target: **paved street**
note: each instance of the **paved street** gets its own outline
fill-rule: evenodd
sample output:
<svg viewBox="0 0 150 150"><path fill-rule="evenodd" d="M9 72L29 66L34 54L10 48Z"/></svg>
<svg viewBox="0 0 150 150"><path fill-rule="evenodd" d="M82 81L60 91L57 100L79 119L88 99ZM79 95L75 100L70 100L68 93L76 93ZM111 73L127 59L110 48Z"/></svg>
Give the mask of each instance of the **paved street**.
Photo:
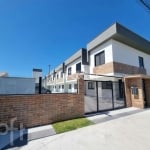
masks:
<svg viewBox="0 0 150 150"><path fill-rule="evenodd" d="M150 148L150 141L149 143L150 137L150 110L145 110L147 111L138 112L138 113L123 117L105 122L98 124L86 127L76 130L69 132L40 139L31 141L32 142L28 142L28 144L24 146L19 148L14 148L16 149L27 150L48 150L46 149L53 150L149 150Z"/></svg>

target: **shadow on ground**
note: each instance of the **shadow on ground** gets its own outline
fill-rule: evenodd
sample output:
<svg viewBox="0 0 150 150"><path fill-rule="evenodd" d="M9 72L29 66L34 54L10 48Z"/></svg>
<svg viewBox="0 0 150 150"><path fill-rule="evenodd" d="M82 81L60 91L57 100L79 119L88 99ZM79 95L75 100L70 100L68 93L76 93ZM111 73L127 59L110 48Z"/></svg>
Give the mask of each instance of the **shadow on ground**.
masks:
<svg viewBox="0 0 150 150"><path fill-rule="evenodd" d="M3 150L11 148L23 146L27 144L28 142L28 130L26 129L22 130L19 130L15 131L11 132L13 131L6 133L8 134L0 133L0 150Z"/></svg>

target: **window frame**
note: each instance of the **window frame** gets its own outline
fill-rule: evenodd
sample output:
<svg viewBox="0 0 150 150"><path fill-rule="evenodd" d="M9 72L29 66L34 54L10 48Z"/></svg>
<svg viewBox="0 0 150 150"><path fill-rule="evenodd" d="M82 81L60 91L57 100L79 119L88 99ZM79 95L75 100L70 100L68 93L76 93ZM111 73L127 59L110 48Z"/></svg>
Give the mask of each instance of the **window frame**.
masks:
<svg viewBox="0 0 150 150"><path fill-rule="evenodd" d="M105 64L105 51L104 50L94 56L94 59L95 59L95 68L97 66ZM98 57L99 58L99 63L97 63L97 60L96 57ZM103 61L102 61L102 56L103 56ZM104 62L103 62L104 61Z"/></svg>
<svg viewBox="0 0 150 150"><path fill-rule="evenodd" d="M59 79L59 73L57 73L57 79Z"/></svg>
<svg viewBox="0 0 150 150"><path fill-rule="evenodd" d="M110 81L102 81L102 89L108 89L108 90L112 89L112 82Z"/></svg>
<svg viewBox="0 0 150 150"><path fill-rule="evenodd" d="M74 89L78 89L78 84L76 84L78 83L74 84Z"/></svg>
<svg viewBox="0 0 150 150"><path fill-rule="evenodd" d="M138 58L139 62L139 66L140 68L144 68L144 58L140 56Z"/></svg>
<svg viewBox="0 0 150 150"><path fill-rule="evenodd" d="M72 68L70 66L68 69L68 75L71 75L72 73Z"/></svg>
<svg viewBox="0 0 150 150"><path fill-rule="evenodd" d="M61 72L61 78L63 78L63 72Z"/></svg>
<svg viewBox="0 0 150 150"><path fill-rule="evenodd" d="M80 62L76 64L76 73L81 73L81 62ZM77 65L80 65L80 69L78 71L77 69Z"/></svg>
<svg viewBox="0 0 150 150"><path fill-rule="evenodd" d="M72 89L72 84L69 84L68 87L68 89Z"/></svg>
<svg viewBox="0 0 150 150"><path fill-rule="evenodd" d="M94 81L90 81L89 83L88 81L88 89L91 90L95 89L95 83L94 85L95 82Z"/></svg>

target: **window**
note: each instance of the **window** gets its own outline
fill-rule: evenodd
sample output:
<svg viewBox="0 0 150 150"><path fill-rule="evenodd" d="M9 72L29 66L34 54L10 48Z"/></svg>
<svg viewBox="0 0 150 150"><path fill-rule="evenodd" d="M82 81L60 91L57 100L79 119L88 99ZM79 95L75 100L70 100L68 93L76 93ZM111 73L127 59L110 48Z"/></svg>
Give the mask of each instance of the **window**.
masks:
<svg viewBox="0 0 150 150"><path fill-rule="evenodd" d="M64 85L62 85L62 89L64 89Z"/></svg>
<svg viewBox="0 0 150 150"><path fill-rule="evenodd" d="M53 75L53 81L55 79L55 75Z"/></svg>
<svg viewBox="0 0 150 150"><path fill-rule="evenodd" d="M59 74L57 74L57 80L59 78Z"/></svg>
<svg viewBox="0 0 150 150"><path fill-rule="evenodd" d="M61 78L63 78L63 72L61 72Z"/></svg>
<svg viewBox="0 0 150 150"><path fill-rule="evenodd" d="M80 73L81 71L81 63L77 63L79 64L76 64L76 73Z"/></svg>
<svg viewBox="0 0 150 150"><path fill-rule="evenodd" d="M131 89L132 96L133 95L138 95L138 88L136 86L132 86Z"/></svg>
<svg viewBox="0 0 150 150"><path fill-rule="evenodd" d="M143 57L140 57L139 55L139 67L144 68L144 61Z"/></svg>
<svg viewBox="0 0 150 150"><path fill-rule="evenodd" d="M72 70L70 66L68 69L68 75L71 75L71 72Z"/></svg>
<svg viewBox="0 0 150 150"><path fill-rule="evenodd" d="M105 55L104 51L102 52L101 52L95 55L95 66L96 66L100 65L105 64Z"/></svg>
<svg viewBox="0 0 150 150"><path fill-rule="evenodd" d="M102 84L102 89L112 89L112 82L110 81L103 81Z"/></svg>
<svg viewBox="0 0 150 150"><path fill-rule="evenodd" d="M88 82L88 89L94 89L94 82Z"/></svg>
<svg viewBox="0 0 150 150"><path fill-rule="evenodd" d="M59 86L59 90L61 88L60 84Z"/></svg>
<svg viewBox="0 0 150 150"><path fill-rule="evenodd" d="M123 98L124 96L124 84L120 78L118 82L119 82L119 94L120 98Z"/></svg>
<svg viewBox="0 0 150 150"><path fill-rule="evenodd" d="M74 89L77 89L77 84L74 84Z"/></svg>
<svg viewBox="0 0 150 150"><path fill-rule="evenodd" d="M73 88L72 87L71 83L70 85L69 83L69 89Z"/></svg>

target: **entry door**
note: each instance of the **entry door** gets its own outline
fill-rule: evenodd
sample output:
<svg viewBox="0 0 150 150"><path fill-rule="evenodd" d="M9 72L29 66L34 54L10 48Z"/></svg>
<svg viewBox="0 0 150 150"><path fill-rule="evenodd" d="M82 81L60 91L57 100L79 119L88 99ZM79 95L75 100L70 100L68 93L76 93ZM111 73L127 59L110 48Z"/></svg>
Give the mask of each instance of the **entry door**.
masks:
<svg viewBox="0 0 150 150"><path fill-rule="evenodd" d="M98 82L98 111L109 110L113 109L114 105L113 107L113 93L112 82L110 81L102 81Z"/></svg>

